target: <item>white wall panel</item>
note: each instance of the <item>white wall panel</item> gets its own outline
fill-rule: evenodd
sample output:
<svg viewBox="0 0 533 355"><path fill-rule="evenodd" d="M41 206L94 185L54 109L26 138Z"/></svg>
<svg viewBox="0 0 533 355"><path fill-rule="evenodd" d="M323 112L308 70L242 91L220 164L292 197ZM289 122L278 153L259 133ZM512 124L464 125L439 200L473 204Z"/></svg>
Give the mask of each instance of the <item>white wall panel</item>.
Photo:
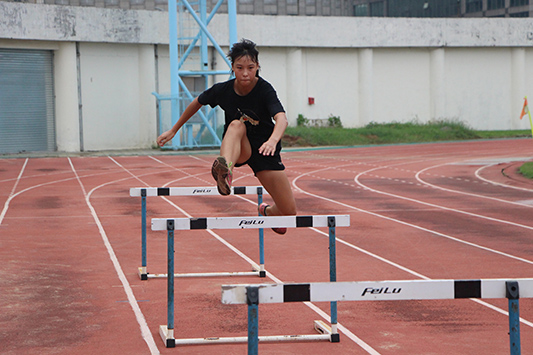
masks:
<svg viewBox="0 0 533 355"><path fill-rule="evenodd" d="M403 122L417 119L426 120L430 115L430 92L429 88L430 72L430 52L426 49L374 49L374 121L381 123L394 121Z"/></svg>
<svg viewBox="0 0 533 355"><path fill-rule="evenodd" d="M510 96L512 91L511 70L511 51L505 48L501 49L479 48L475 49L446 49L446 90L447 106L446 110L448 118L455 118L468 123L472 128L487 130L508 129L512 127L511 122L517 121L519 117L512 117L512 108L510 104ZM521 94L517 99L523 98Z"/></svg>
<svg viewBox="0 0 533 355"><path fill-rule="evenodd" d="M139 82L139 55L137 45L101 44L84 43L80 47L80 51L82 98L83 146L86 151L106 149L127 149L139 146L140 137L139 130L140 121L139 104L140 87Z"/></svg>

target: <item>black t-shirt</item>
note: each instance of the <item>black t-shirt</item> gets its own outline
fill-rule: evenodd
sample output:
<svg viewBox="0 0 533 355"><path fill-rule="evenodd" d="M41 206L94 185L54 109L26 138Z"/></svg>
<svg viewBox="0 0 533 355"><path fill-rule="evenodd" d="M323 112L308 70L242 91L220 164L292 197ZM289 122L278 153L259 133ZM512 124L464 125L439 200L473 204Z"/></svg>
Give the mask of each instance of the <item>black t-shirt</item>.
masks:
<svg viewBox="0 0 533 355"><path fill-rule="evenodd" d="M203 105L209 105L212 107L220 106L225 113L224 135L230 122L236 119L240 119L244 114L255 120L259 121L259 125L253 125L248 121L244 122L247 128L247 135L252 145L255 145L252 141L259 143L268 140L273 131L275 123L272 118L279 112L285 112L275 90L270 83L259 76L258 81L252 91L245 96L241 96L236 93L234 89L234 78L225 82L215 84L198 96L198 102Z"/></svg>

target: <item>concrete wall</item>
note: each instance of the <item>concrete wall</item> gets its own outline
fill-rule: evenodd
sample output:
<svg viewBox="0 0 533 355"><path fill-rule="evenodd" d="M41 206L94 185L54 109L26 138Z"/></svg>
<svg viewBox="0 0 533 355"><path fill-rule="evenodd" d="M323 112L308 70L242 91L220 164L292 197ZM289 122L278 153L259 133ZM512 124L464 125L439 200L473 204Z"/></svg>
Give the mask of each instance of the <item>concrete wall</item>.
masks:
<svg viewBox="0 0 533 355"><path fill-rule="evenodd" d="M54 87L56 96L55 107L57 149L60 151L80 151L82 138L80 127L80 110L78 98L77 58L76 53L76 44L72 42L59 42L58 47L54 52Z"/></svg>
<svg viewBox="0 0 533 355"><path fill-rule="evenodd" d="M149 45L138 45L83 43L80 46L80 63L82 100L83 144L85 150L136 148L139 144L144 147L149 146L153 141L156 134L155 113L155 98L150 94L154 87L155 79L155 69L153 47Z"/></svg>
<svg viewBox="0 0 533 355"><path fill-rule="evenodd" d="M528 129L529 121L518 119L525 95L533 95L532 71L533 65L533 22L527 19L436 19L260 16L239 15L237 19L238 34L259 43L261 74L275 86L288 114L291 124L295 124L298 113L310 118L326 118L331 115L340 117L345 127L362 126L370 122L411 121L427 122L432 119L458 119L477 129ZM157 111L152 91L169 92L168 13L156 11L104 9L0 2L0 47L49 49L54 52L54 68L56 101L57 147L64 151L140 148L151 147L157 135ZM226 15L218 14L208 28L226 52L229 35ZM226 68L223 59L217 58L215 69ZM308 104L308 97L316 99L313 105ZM218 76L215 80L226 80L228 76Z"/></svg>

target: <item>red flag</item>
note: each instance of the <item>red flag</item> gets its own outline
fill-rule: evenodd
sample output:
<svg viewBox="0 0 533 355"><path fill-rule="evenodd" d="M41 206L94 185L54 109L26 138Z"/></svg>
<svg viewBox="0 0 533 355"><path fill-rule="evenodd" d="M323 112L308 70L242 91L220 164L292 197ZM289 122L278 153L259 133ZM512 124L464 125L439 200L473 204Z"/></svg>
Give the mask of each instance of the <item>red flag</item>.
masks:
<svg viewBox="0 0 533 355"><path fill-rule="evenodd" d="M522 111L520 115L520 119L524 118L522 117L528 114L529 112L528 104L527 100L527 96L525 99L524 105Z"/></svg>

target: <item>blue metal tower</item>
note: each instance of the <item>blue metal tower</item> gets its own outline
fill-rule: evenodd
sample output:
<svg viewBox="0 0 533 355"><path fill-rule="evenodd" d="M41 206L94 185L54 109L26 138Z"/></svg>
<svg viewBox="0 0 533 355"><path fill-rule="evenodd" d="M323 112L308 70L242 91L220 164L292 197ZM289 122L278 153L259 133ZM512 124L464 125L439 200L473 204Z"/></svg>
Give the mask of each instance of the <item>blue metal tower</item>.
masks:
<svg viewBox="0 0 533 355"><path fill-rule="evenodd" d="M183 111L194 98L209 86L209 76L226 74L231 76L231 65L225 54L209 31L208 25L225 0L218 0L208 17L206 0L200 0L193 2L186 0L168 0L171 90L170 95L161 95L153 92L159 102L160 111L159 116L159 134L163 132L161 101L170 101L170 126L175 124ZM217 126L216 108L203 107L200 111L189 120L176 135L168 148L176 149L215 146L220 146L221 142L216 132ZM236 14L236 0L227 0L228 6L229 41L230 46L237 41ZM213 70L209 69L208 40L228 66L228 70Z"/></svg>

